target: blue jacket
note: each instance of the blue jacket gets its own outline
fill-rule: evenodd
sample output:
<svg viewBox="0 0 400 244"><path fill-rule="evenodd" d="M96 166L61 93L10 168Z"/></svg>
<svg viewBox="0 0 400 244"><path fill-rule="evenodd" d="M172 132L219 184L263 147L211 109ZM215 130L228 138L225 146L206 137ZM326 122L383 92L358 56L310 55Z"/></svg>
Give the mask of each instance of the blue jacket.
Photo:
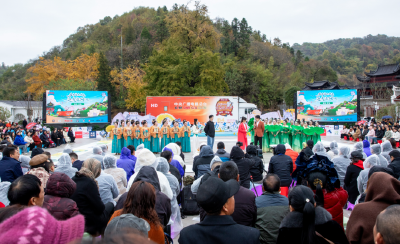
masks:
<svg viewBox="0 0 400 244"><path fill-rule="evenodd" d="M22 136L18 135L15 137L14 144L15 145L25 145L26 143L23 138Z"/></svg>
<svg viewBox="0 0 400 244"><path fill-rule="evenodd" d="M121 151L121 154L120 159L117 160L117 167L120 168L124 169L127 174L127 181L129 182L130 177L134 174L134 170L136 162L136 161L131 160L129 157L131 155L131 151L128 148L124 147L123 147Z"/></svg>
<svg viewBox="0 0 400 244"><path fill-rule="evenodd" d="M1 181L8 181L12 183L14 180L23 175L22 169L19 161L18 161L13 158L3 156L2 160L0 160L0 175Z"/></svg>

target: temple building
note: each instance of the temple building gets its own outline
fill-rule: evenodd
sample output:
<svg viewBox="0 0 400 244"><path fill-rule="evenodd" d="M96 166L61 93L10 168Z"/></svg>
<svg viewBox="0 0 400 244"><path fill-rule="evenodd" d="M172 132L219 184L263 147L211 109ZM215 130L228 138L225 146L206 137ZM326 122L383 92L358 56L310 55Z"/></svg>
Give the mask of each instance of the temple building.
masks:
<svg viewBox="0 0 400 244"><path fill-rule="evenodd" d="M330 82L327 80L323 80L325 81L316 81L313 83L305 83L306 86L301 90L334 90L343 89L342 86L341 88L337 82Z"/></svg>

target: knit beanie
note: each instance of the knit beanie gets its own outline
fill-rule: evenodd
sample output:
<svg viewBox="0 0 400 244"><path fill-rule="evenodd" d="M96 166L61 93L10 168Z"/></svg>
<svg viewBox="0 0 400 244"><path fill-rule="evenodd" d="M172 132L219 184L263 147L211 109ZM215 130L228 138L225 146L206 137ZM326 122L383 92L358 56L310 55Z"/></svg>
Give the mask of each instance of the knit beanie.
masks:
<svg viewBox="0 0 400 244"><path fill-rule="evenodd" d="M1 242L10 244L17 243L32 243L36 244L53 243L64 244L69 243L74 240L82 238L84 232L85 224L84 218L81 214L64 221L57 221L46 209L35 206L33 207L29 207L9 218L0 224L0 238Z"/></svg>

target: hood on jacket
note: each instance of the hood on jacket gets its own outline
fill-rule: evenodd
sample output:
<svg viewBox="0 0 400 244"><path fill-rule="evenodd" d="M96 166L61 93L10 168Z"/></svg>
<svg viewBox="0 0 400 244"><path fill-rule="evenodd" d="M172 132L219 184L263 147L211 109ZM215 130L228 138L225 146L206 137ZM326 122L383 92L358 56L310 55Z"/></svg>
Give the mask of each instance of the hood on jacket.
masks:
<svg viewBox="0 0 400 244"><path fill-rule="evenodd" d="M330 157L329 157L323 144L320 140L319 142L317 142L314 146L312 152L313 150L314 154L316 154L324 156L330 159ZM337 153L334 154L336 155L338 154L338 150ZM333 149L336 150L337 150L337 148Z"/></svg>
<svg viewBox="0 0 400 244"><path fill-rule="evenodd" d="M165 147L164 147L163 151L170 151L172 153L171 158L175 157L174 156L174 154L172 150L172 149Z"/></svg>
<svg viewBox="0 0 400 244"><path fill-rule="evenodd" d="M370 146L370 144L368 140L363 140L363 148L369 148Z"/></svg>
<svg viewBox="0 0 400 244"><path fill-rule="evenodd" d="M203 146L201 150L199 155L201 158L205 157L209 157L214 156L214 154L210 146Z"/></svg>
<svg viewBox="0 0 400 244"><path fill-rule="evenodd" d="M363 142L356 142L358 143L354 144L353 151L356 151L363 152ZM378 145L379 147L381 146L379 145Z"/></svg>
<svg viewBox="0 0 400 244"><path fill-rule="evenodd" d="M390 142L391 141L386 141L381 144L382 150L382 152L389 152L393 150L392 146Z"/></svg>
<svg viewBox="0 0 400 244"><path fill-rule="evenodd" d="M50 195L55 196L66 198L70 198L75 191L76 189L76 184L69 176L65 174L60 172L56 172L56 173L51 174L47 182L46 189L46 195Z"/></svg>
<svg viewBox="0 0 400 244"><path fill-rule="evenodd" d="M285 145L281 144L278 144L276 148L275 149L275 153L276 155L281 154L285 154L286 150L286 149Z"/></svg>
<svg viewBox="0 0 400 244"><path fill-rule="evenodd" d="M45 153L43 152L45 151L41 148L35 148L32 150L31 157L32 158L37 155Z"/></svg>
<svg viewBox="0 0 400 244"><path fill-rule="evenodd" d="M292 150L291 146L287 143L285 143L285 146L286 150Z"/></svg>
<svg viewBox="0 0 400 244"><path fill-rule="evenodd" d="M388 174L383 172L377 172L372 174L369 180L368 189L368 193L366 197L365 202L373 201L384 202L390 204L400 204L400 181Z"/></svg>
<svg viewBox="0 0 400 244"><path fill-rule="evenodd" d="M350 154L350 148L347 146L342 146L344 147L339 148L340 155L341 155L345 158L349 158Z"/></svg>
<svg viewBox="0 0 400 244"><path fill-rule="evenodd" d="M364 169L364 162L361 160L357 161L359 162L353 163L352 164L362 169Z"/></svg>
<svg viewBox="0 0 400 244"><path fill-rule="evenodd" d="M338 155L339 153L338 149L338 145L336 141L332 141L330 144L330 150L334 152L334 155Z"/></svg>
<svg viewBox="0 0 400 244"><path fill-rule="evenodd" d="M0 182L0 202L4 204L6 206L10 205L8 204L10 203L7 195L8 195L9 188L11 184L11 183L7 181L2 181L4 182Z"/></svg>
<svg viewBox="0 0 400 244"><path fill-rule="evenodd" d="M167 147L173 150L174 155L180 155L181 151L180 147L175 143L169 143L169 144L164 147Z"/></svg>
<svg viewBox="0 0 400 244"><path fill-rule="evenodd" d="M363 165L364 169L369 168L373 168L371 167L376 166L380 164L380 160L378 156L376 155L372 155L368 157L367 158L364 162Z"/></svg>
<svg viewBox="0 0 400 244"><path fill-rule="evenodd" d="M133 183L132 184L139 181L143 181L147 182L151 184L155 187L156 190L161 191L160 189L161 189L158 177L156 170L152 167L148 166L143 166L140 170Z"/></svg>
<svg viewBox="0 0 400 244"><path fill-rule="evenodd" d="M230 154L230 158L233 159L240 159L245 157L243 156L245 156L243 151L240 147L236 146L233 146Z"/></svg>
<svg viewBox="0 0 400 244"><path fill-rule="evenodd" d="M139 172L141 169L141 168L145 166L149 166L155 169L157 168L158 163L156 159L156 156L149 150L145 148L146 149L142 149L141 153L137 156L137 158L134 170L135 172Z"/></svg>
<svg viewBox="0 0 400 244"><path fill-rule="evenodd" d="M376 155L380 155L382 150L380 145L378 144L374 144L376 145L372 145L371 148L371 153Z"/></svg>
<svg viewBox="0 0 400 244"><path fill-rule="evenodd" d="M123 147L121 151L121 154L120 159L129 159L129 157L131 154L131 150L126 147Z"/></svg>
<svg viewBox="0 0 400 244"><path fill-rule="evenodd" d="M63 167L67 168L72 167L72 162L70 157L69 154L65 153L63 153L58 160L57 168L61 168L59 167L65 168Z"/></svg>
<svg viewBox="0 0 400 244"><path fill-rule="evenodd" d="M246 153L252 155L257 155L257 147L253 145L250 145L246 147Z"/></svg>
<svg viewBox="0 0 400 244"><path fill-rule="evenodd" d="M164 175L169 173L170 167L170 165L166 159L162 157L158 157L156 161L157 161L158 164L156 170L164 174Z"/></svg>
<svg viewBox="0 0 400 244"><path fill-rule="evenodd" d="M104 155L103 161L104 169L113 168L117 168L116 163L116 158L114 156L110 155L106 155L105 157Z"/></svg>
<svg viewBox="0 0 400 244"><path fill-rule="evenodd" d="M222 162L222 161L219 156L214 156L210 163L210 169L211 169L214 163L218 162Z"/></svg>
<svg viewBox="0 0 400 244"><path fill-rule="evenodd" d="M19 160L21 164L21 167L28 168L30 168L29 161L30 163L31 158L27 157L29 156L20 155Z"/></svg>

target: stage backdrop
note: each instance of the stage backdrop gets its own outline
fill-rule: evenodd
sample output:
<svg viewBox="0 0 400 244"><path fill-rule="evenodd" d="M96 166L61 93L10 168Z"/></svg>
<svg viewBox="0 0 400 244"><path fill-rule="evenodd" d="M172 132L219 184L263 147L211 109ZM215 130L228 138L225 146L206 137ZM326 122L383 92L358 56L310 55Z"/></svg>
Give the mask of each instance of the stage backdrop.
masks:
<svg viewBox="0 0 400 244"><path fill-rule="evenodd" d="M108 123L109 112L108 93L107 91L78 91L56 90L46 90L46 105L45 109L46 113L46 124L91 123Z"/></svg>
<svg viewBox="0 0 400 244"><path fill-rule="evenodd" d="M315 90L297 91L297 107L296 111L297 119L302 119L326 122L357 122L357 90L351 89L346 90Z"/></svg>

